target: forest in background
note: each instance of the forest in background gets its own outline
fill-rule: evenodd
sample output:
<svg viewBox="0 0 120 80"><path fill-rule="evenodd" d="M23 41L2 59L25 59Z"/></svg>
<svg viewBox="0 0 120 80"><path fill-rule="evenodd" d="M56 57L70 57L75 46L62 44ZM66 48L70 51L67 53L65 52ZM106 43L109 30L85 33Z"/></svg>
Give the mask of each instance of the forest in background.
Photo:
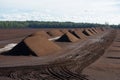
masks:
<svg viewBox="0 0 120 80"><path fill-rule="evenodd" d="M51 22L37 21L0 21L0 29L10 29L14 28L12 29L17 28L84 28L99 27L109 27L116 28L120 28L120 25L113 25L103 24L99 24L95 23L97 24L91 23L81 23L67 22Z"/></svg>

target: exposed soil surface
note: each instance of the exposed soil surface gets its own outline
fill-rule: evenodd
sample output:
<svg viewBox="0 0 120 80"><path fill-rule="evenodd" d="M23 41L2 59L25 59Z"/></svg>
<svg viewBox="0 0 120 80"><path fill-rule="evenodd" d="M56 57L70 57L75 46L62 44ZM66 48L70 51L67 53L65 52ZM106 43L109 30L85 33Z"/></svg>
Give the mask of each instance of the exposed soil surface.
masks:
<svg viewBox="0 0 120 80"><path fill-rule="evenodd" d="M112 44L106 51L104 55L98 60L94 63L85 69L84 68L83 74L88 75L89 79L90 80L120 80L120 41L119 43L120 39L120 30L117 31L117 36L113 43Z"/></svg>
<svg viewBox="0 0 120 80"><path fill-rule="evenodd" d="M88 35L86 40L81 40L77 42L72 43L70 42L61 42L51 41L56 44L62 48L60 51L56 52L55 53L48 56L38 56L40 57L32 56L8 56L0 55L0 80L88 80L89 78L89 76L84 76L87 75L88 75L86 70L86 74L84 71L84 75L81 74L82 70L94 62L103 55L106 49L110 46L114 39L116 34L114 30L110 30L102 31L100 29L100 32L96 34L91 32L92 36ZM5 38L5 40L3 39L1 38L2 41L1 41L0 45L3 45L4 41L5 41L5 44L10 43L14 41L19 42L25 37L29 34L28 32L28 34L25 34L25 36L15 37L8 39L10 38ZM110 60L109 59L113 61L114 62L113 60L117 60L119 59L118 55L117 57L113 55L113 56L110 55L105 57L108 59L106 62ZM120 67L115 66L114 67L116 70ZM114 45L115 47L119 47L119 45ZM118 43L119 41L119 39L115 39L117 40ZM47 32L50 30L44 30ZM120 50L116 48L118 52ZM74 29L70 29L73 31L74 31ZM106 52L108 51L109 53L109 48ZM32 30L30 33L30 35L31 34ZM16 38L16 40L13 39ZM32 44L32 42L29 43ZM116 41L115 44L117 44ZM118 63L120 62L115 62ZM90 78L91 80L91 75ZM57 36L59 36L58 34ZM112 49L114 49L113 47ZM34 33L34 30L33 31ZM31 39L30 40L31 42ZM114 72L114 69L113 70ZM94 71L93 72L94 74Z"/></svg>

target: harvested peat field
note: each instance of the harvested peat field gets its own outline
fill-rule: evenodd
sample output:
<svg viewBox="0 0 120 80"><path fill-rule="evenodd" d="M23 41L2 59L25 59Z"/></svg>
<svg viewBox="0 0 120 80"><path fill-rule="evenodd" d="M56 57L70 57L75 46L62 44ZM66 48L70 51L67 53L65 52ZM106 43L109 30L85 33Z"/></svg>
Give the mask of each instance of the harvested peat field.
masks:
<svg viewBox="0 0 120 80"><path fill-rule="evenodd" d="M64 29L13 29L1 29L0 32L0 80L120 80L120 31L118 30L107 28L101 28L97 27L99 28L86 28Z"/></svg>

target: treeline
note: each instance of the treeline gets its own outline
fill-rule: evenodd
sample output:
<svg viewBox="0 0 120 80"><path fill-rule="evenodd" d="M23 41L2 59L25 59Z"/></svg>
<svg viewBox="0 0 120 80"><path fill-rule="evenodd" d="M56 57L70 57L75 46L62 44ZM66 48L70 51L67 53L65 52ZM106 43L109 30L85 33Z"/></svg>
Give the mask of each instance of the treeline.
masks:
<svg viewBox="0 0 120 80"><path fill-rule="evenodd" d="M118 29L120 29L120 24L118 25L110 25L110 27Z"/></svg>
<svg viewBox="0 0 120 80"><path fill-rule="evenodd" d="M7 28L11 28L9 29L14 28L83 28L98 27L107 27L108 25L103 24L99 24L85 23L81 23L67 22L51 22L37 21L0 21L0 28L4 28L2 29ZM117 26L115 25L110 26L113 27L118 27L118 24Z"/></svg>
<svg viewBox="0 0 120 80"><path fill-rule="evenodd" d="M27 22L23 21L24 22L16 21L0 21L0 28L27 28L29 24Z"/></svg>

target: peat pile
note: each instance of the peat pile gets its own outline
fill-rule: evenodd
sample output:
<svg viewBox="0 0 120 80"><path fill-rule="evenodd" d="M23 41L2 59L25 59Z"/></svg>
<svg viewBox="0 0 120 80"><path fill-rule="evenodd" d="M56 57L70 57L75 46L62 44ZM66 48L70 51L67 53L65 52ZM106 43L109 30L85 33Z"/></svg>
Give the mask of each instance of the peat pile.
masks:
<svg viewBox="0 0 120 80"><path fill-rule="evenodd" d="M75 31L70 31L70 33L71 33L75 36L80 39L84 39L87 38L86 35L83 34L81 30L73 30Z"/></svg>
<svg viewBox="0 0 120 80"><path fill-rule="evenodd" d="M60 32L62 32L64 34L68 32L68 30L66 29L61 29Z"/></svg>
<svg viewBox="0 0 120 80"><path fill-rule="evenodd" d="M50 30L52 31L48 31L47 34L52 37L56 37L61 36L64 34L59 30Z"/></svg>
<svg viewBox="0 0 120 80"><path fill-rule="evenodd" d="M34 33L29 36L39 36L44 37L48 39L51 37L44 31L38 31Z"/></svg>
<svg viewBox="0 0 120 80"><path fill-rule="evenodd" d="M80 40L69 32L68 32L66 33L57 40L55 41L62 42L75 42Z"/></svg>
<svg viewBox="0 0 120 80"><path fill-rule="evenodd" d="M88 29L84 29L83 32L86 36L92 36L94 34Z"/></svg>
<svg viewBox="0 0 120 80"><path fill-rule="evenodd" d="M97 33L95 32L91 29L89 28L88 30L94 35Z"/></svg>
<svg viewBox="0 0 120 80"><path fill-rule="evenodd" d="M94 28L92 28L92 32L93 30L97 35L98 31Z"/></svg>
<svg viewBox="0 0 120 80"><path fill-rule="evenodd" d="M6 55L11 55L15 56L22 55L26 56L30 55L39 56L43 56L47 55L52 54L57 51L61 49L60 47L51 41L50 41L47 39L43 37L39 36L30 36L28 37L23 40L11 50L9 52L3 53L1 54Z"/></svg>

